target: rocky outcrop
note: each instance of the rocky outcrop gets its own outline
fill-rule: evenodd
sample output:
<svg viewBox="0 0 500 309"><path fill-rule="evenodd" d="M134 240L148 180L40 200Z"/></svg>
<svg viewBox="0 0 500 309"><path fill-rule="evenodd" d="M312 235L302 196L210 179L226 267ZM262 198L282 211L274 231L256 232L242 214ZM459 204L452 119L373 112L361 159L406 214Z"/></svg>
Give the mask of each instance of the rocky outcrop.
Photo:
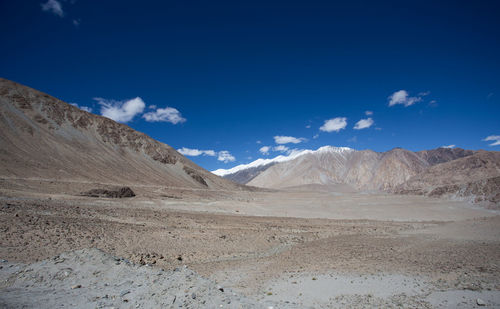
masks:
<svg viewBox="0 0 500 309"><path fill-rule="evenodd" d="M97 197L118 198L125 198L132 197L136 196L132 189L128 187L120 187L122 188L112 189L94 189L84 192L81 193L82 196Z"/></svg>

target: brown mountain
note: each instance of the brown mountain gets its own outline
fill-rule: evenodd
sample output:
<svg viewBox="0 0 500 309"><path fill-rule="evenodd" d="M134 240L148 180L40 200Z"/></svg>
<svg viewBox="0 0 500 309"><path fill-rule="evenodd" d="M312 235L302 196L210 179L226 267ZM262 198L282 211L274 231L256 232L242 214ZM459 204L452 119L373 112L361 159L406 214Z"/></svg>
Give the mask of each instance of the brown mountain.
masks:
<svg viewBox="0 0 500 309"><path fill-rule="evenodd" d="M474 151L469 150L440 148L426 151L413 152L399 148L395 148L387 152L379 153L370 150L356 151L352 149L326 146L314 151L307 151L293 159L275 164L263 170L247 183L254 186L270 188L281 188L320 184L324 185L335 184L347 184L359 190L379 190L402 194L415 194L464 200L489 206L500 204L500 152Z"/></svg>
<svg viewBox="0 0 500 309"><path fill-rule="evenodd" d="M373 178L364 183L357 185L360 186L374 189L389 190L406 181L411 177L423 171L428 167L428 163L413 152L400 148L396 148L382 154L379 160L373 168Z"/></svg>
<svg viewBox="0 0 500 309"><path fill-rule="evenodd" d="M342 183L351 185L359 189L378 190L387 190L393 188L426 169L429 165L424 159L412 152L399 148L383 153L377 153L370 150L356 151L352 149L327 146L300 156L295 159L273 165L247 183L254 186L273 188L281 188L312 184L337 184Z"/></svg>
<svg viewBox="0 0 500 309"><path fill-rule="evenodd" d="M435 165L424 171L412 177L406 182L402 184L395 189L395 193L408 194L420 194L437 197L445 197L455 199L467 200L474 203L491 204L500 204L500 152L486 151L480 150L472 155L447 162Z"/></svg>
<svg viewBox="0 0 500 309"><path fill-rule="evenodd" d="M459 148L441 148L443 147L435 149L420 151L415 154L421 157L431 165L434 165L450 161L464 157L474 154L474 151L470 150L466 150Z"/></svg>
<svg viewBox="0 0 500 309"><path fill-rule="evenodd" d="M247 183L253 186L269 188L282 188L289 187L312 184L330 184L341 183L343 180L343 176L346 172L348 158L350 153L355 151L349 148L325 146L315 151L309 151L298 157L292 160L275 164L263 171L257 176Z"/></svg>
<svg viewBox="0 0 500 309"><path fill-rule="evenodd" d="M93 182L119 184L134 184L217 189L235 189L238 185L214 175L184 157L171 147L155 140L125 125L106 118L89 113L46 94L8 80L0 79L0 179L50 179L69 182Z"/></svg>

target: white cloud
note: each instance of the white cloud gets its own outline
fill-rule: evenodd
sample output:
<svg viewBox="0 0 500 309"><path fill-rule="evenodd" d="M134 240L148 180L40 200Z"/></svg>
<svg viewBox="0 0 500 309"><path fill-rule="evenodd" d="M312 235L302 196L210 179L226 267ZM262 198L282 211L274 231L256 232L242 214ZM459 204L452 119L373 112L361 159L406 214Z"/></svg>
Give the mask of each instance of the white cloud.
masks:
<svg viewBox="0 0 500 309"><path fill-rule="evenodd" d="M41 6L43 11L49 12L61 17L65 16L64 15L64 12L62 8L62 6L60 2L56 0L49 0L45 3L42 3Z"/></svg>
<svg viewBox="0 0 500 309"><path fill-rule="evenodd" d="M69 103L72 105L82 110L90 113L92 112L92 108L90 107L84 106L80 106L76 103Z"/></svg>
<svg viewBox="0 0 500 309"><path fill-rule="evenodd" d="M372 118L368 118L366 119L362 119L357 122L354 127L354 129L359 130L371 127L372 126L374 122Z"/></svg>
<svg viewBox="0 0 500 309"><path fill-rule="evenodd" d="M72 23L73 23L74 26L78 27L80 25L81 21L81 19L73 19Z"/></svg>
<svg viewBox="0 0 500 309"><path fill-rule="evenodd" d="M483 139L482 141L495 141L492 143L488 145L490 146L495 146L500 145L500 135L492 135L490 136L489 136Z"/></svg>
<svg viewBox="0 0 500 309"><path fill-rule="evenodd" d="M373 115L373 111L365 111L365 115L369 116Z"/></svg>
<svg viewBox="0 0 500 309"><path fill-rule="evenodd" d="M307 140L304 138L297 138L290 136L274 136L275 143L280 144L285 144L290 143L297 144Z"/></svg>
<svg viewBox="0 0 500 309"><path fill-rule="evenodd" d="M311 125L306 125L306 128L309 128L307 129L311 128Z"/></svg>
<svg viewBox="0 0 500 309"><path fill-rule="evenodd" d="M313 139L317 139L319 136L319 134L315 134L313 137Z"/></svg>
<svg viewBox="0 0 500 309"><path fill-rule="evenodd" d="M179 149L178 148L178 152L186 156L196 156L203 155L212 156L216 156L216 152L213 150L203 150L193 149L184 147Z"/></svg>
<svg viewBox="0 0 500 309"><path fill-rule="evenodd" d="M262 142L259 140L256 141L257 144L261 144Z"/></svg>
<svg viewBox="0 0 500 309"><path fill-rule="evenodd" d="M347 118L345 117L337 117L325 121L323 126L320 127L320 131L329 132L337 132L343 129L347 126Z"/></svg>
<svg viewBox="0 0 500 309"><path fill-rule="evenodd" d="M145 107L145 103L140 97L136 97L136 98L125 101L108 100L101 98L94 98L101 106L101 112L102 116L109 118L116 121L125 123L130 121L138 114L142 113Z"/></svg>
<svg viewBox="0 0 500 309"><path fill-rule="evenodd" d="M269 154L270 147L268 146L264 146L259 149L259 150L262 154L267 155Z"/></svg>
<svg viewBox="0 0 500 309"><path fill-rule="evenodd" d="M147 121L150 122L168 122L173 124L182 123L186 121L186 119L182 117L180 112L176 109L171 107L168 107L164 108L159 108L152 112L145 113L142 117Z"/></svg>
<svg viewBox="0 0 500 309"><path fill-rule="evenodd" d="M444 145L439 148L449 148L450 149L455 147L457 145L451 144L453 145Z"/></svg>
<svg viewBox="0 0 500 309"><path fill-rule="evenodd" d="M430 91L427 91L423 92L419 92L418 95L419 96L421 97L426 96L430 94Z"/></svg>
<svg viewBox="0 0 500 309"><path fill-rule="evenodd" d="M280 146L273 147L273 151L275 151L287 153L290 151L288 147L283 145L278 145Z"/></svg>
<svg viewBox="0 0 500 309"><path fill-rule="evenodd" d="M407 91L405 90L400 90L395 92L390 96L388 97L389 101L389 106L393 106L398 104L402 104L406 107L410 106L422 100L421 96L414 97L410 97ZM429 93L420 93L419 95L424 94L422 95L426 95Z"/></svg>
<svg viewBox="0 0 500 309"><path fill-rule="evenodd" d="M218 159L219 161L223 161L225 163L232 162L236 160L234 156L231 155L229 151L220 151L218 154Z"/></svg>

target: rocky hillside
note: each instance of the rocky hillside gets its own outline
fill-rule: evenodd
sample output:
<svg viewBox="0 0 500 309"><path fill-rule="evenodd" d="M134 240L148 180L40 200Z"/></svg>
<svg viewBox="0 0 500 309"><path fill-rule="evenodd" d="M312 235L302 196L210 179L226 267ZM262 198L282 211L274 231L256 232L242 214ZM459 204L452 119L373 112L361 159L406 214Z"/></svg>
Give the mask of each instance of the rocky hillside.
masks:
<svg viewBox="0 0 500 309"><path fill-rule="evenodd" d="M443 163L461 158L474 154L474 151L470 150L466 150L459 148L436 148L438 149L426 150L417 152L416 154L432 165Z"/></svg>
<svg viewBox="0 0 500 309"><path fill-rule="evenodd" d="M175 149L129 127L107 118L89 113L46 94L8 80L0 79L0 179L49 179L72 182L93 182L131 185L136 184L185 187L192 188L234 189L240 186L210 173L179 154Z"/></svg>
<svg viewBox="0 0 500 309"><path fill-rule="evenodd" d="M395 193L406 194L419 194L437 197L444 197L465 200L475 203L488 204L500 204L500 152L477 151L475 154L440 164L435 165L412 177L409 180L395 188Z"/></svg>

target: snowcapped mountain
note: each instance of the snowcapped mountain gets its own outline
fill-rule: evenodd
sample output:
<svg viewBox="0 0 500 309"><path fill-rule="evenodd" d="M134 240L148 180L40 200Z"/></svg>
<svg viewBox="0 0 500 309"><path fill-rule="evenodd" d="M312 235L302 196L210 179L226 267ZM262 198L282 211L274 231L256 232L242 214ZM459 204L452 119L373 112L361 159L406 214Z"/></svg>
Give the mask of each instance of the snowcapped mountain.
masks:
<svg viewBox="0 0 500 309"><path fill-rule="evenodd" d="M350 148L325 146L315 150L305 150L297 151L287 156L279 156L272 159L259 159L248 164L240 165L228 170L219 170L212 172L239 183L258 187L279 189L307 185L328 185L339 184L348 185L359 190L376 190L406 194L420 194L434 196L442 196L495 205L500 203L500 192L497 185L500 180L500 153L465 150L459 148L449 149L443 148L414 152L399 148L380 153L369 150L358 151Z"/></svg>
<svg viewBox="0 0 500 309"><path fill-rule="evenodd" d="M242 164L229 169L220 169L212 171L214 174L234 181L243 184L247 183L264 171L277 163L287 162L308 154L335 153L343 153L352 152L356 150L346 147L323 146L316 150L298 150L293 152L286 156L281 155L271 159L263 159L261 158L247 164Z"/></svg>

